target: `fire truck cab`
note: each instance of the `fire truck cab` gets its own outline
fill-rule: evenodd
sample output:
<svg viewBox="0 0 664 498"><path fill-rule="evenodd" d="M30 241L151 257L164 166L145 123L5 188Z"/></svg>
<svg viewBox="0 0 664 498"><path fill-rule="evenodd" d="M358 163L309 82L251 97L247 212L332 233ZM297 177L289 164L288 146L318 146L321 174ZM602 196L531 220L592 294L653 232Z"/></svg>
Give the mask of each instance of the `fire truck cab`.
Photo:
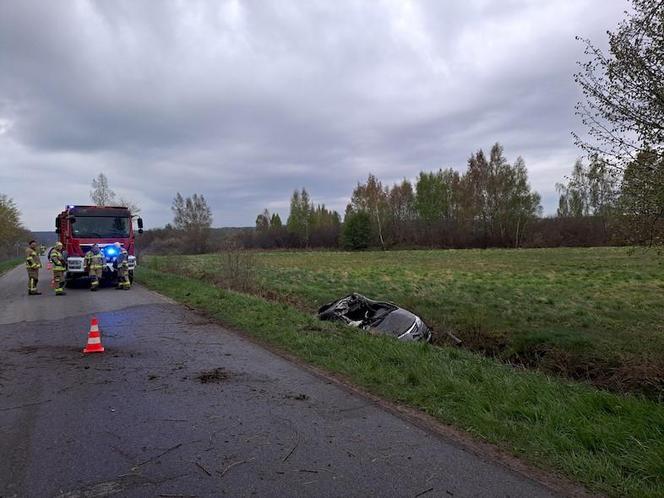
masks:
<svg viewBox="0 0 664 498"><path fill-rule="evenodd" d="M55 221L56 232L59 236L59 240L63 245L64 252L67 262L66 279L71 280L86 276L84 256L97 243L107 259L103 274L103 278L117 280L117 270L114 265L118 255L118 250L114 245L117 241L128 251L129 278L133 281L133 273L137 263L135 253L135 235L132 221L133 217L128 208L119 206L79 206L69 205L57 217ZM138 233L143 233L143 222L141 218L137 218Z"/></svg>

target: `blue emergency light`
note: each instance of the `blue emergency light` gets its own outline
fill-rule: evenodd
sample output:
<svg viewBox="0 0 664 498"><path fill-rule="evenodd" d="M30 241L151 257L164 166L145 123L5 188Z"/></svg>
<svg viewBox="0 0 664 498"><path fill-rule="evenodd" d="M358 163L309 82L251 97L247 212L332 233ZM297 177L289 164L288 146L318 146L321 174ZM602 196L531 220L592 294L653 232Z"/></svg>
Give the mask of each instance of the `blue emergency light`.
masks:
<svg viewBox="0 0 664 498"><path fill-rule="evenodd" d="M106 247L105 250L106 254L109 255L113 255L117 254L117 251L115 247Z"/></svg>

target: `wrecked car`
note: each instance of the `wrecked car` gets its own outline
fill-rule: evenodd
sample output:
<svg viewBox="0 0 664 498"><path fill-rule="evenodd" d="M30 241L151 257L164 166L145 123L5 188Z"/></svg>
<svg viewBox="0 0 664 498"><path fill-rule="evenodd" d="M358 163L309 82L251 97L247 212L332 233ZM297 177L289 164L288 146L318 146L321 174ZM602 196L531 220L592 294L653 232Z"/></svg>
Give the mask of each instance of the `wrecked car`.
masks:
<svg viewBox="0 0 664 498"><path fill-rule="evenodd" d="M431 341L431 330L417 315L394 304L387 302L375 301L359 294L354 293L340 299L321 306L318 311L319 320L340 321L348 325L372 332L393 336L403 341Z"/></svg>

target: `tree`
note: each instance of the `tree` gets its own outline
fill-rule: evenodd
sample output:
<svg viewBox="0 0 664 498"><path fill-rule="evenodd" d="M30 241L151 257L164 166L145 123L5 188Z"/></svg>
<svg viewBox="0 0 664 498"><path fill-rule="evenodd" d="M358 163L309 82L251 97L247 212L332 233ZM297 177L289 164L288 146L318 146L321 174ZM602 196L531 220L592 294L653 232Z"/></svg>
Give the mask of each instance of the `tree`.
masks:
<svg viewBox="0 0 664 498"><path fill-rule="evenodd" d="M483 151L481 149L469 158L468 163L468 169L464 177L465 194L464 198L465 204L465 209L473 227L478 227L483 236L483 243L487 246L489 235L488 230L491 214L489 210L488 191L488 186L490 175L489 164Z"/></svg>
<svg viewBox="0 0 664 498"><path fill-rule="evenodd" d="M280 229L284 226L283 225L282 221L278 213L273 213L271 218L270 221L270 228L273 229Z"/></svg>
<svg viewBox="0 0 664 498"><path fill-rule="evenodd" d="M664 161L655 154L646 151L639 154L635 160L627 166L622 181L618 205L622 215L626 216L630 242L651 245L664 245L664 189L658 188L658 185L664 184Z"/></svg>
<svg viewBox="0 0 664 498"><path fill-rule="evenodd" d="M504 201L504 207L502 211L501 228L504 232L501 238L513 241L514 247L519 247L528 224L542 213L541 196L536 192L532 192L528 180L526 165L524 160L519 156L514 165L506 172L509 176Z"/></svg>
<svg viewBox="0 0 664 498"><path fill-rule="evenodd" d="M13 200L4 194L0 194L0 240L5 240L13 237L20 228L21 230L20 213Z"/></svg>
<svg viewBox="0 0 664 498"><path fill-rule="evenodd" d="M327 209L324 204L320 204L310 212L310 242L313 247L332 247L337 246L340 232L341 222L339 214L335 211Z"/></svg>
<svg viewBox="0 0 664 498"><path fill-rule="evenodd" d="M141 210L137 204L131 200L123 196L117 197L116 193L109 186L108 178L101 172L97 177L92 180L92 191L90 191L90 197L96 206L108 206L114 204L119 206L123 206L128 208L132 215L138 215Z"/></svg>
<svg viewBox="0 0 664 498"><path fill-rule="evenodd" d="M27 237L27 231L24 229L20 220L20 212L13 200L4 194L0 194L0 259L14 254L14 245Z"/></svg>
<svg viewBox="0 0 664 498"><path fill-rule="evenodd" d="M92 186L93 190L90 191L90 197L93 203L98 206L106 206L110 205L114 202L116 195L114 191L110 189L106 175L100 172L97 177L92 180Z"/></svg>
<svg viewBox="0 0 664 498"><path fill-rule="evenodd" d="M267 209L263 209L265 210L256 217L255 231L247 234L243 237L243 244L247 247L259 247L265 249L269 249L277 247L282 247L287 245L287 234L277 213L271 215Z"/></svg>
<svg viewBox="0 0 664 498"><path fill-rule="evenodd" d="M306 189L302 188L301 192L295 190L291 198L290 209L290 213L287 222L287 231L295 237L298 245L308 247L309 243L311 214L313 210L309 195Z"/></svg>
<svg viewBox="0 0 664 498"><path fill-rule="evenodd" d="M414 205L418 218L422 222L424 231L427 235L428 243L441 243L449 234L451 228L460 222L459 216L460 180L459 173L451 169L441 170L437 172L420 172L416 184L416 193Z"/></svg>
<svg viewBox="0 0 664 498"><path fill-rule="evenodd" d="M354 211L348 208L344 219L343 232L342 236L343 240L343 244L346 249L353 250L366 249L369 245L371 233L371 215L366 211Z"/></svg>
<svg viewBox="0 0 664 498"><path fill-rule="evenodd" d="M134 202L125 197L119 197L118 203L117 203L119 206L123 206L127 208L133 216L140 214L141 210L141 208Z"/></svg>
<svg viewBox="0 0 664 498"><path fill-rule="evenodd" d="M633 213L637 213L638 208L656 203L664 188L664 175L656 171L664 165L664 0L632 0L632 9L614 32L608 32L609 42L609 54L605 53L586 39L582 39L589 60L579 64L580 70L575 76L575 80L583 92L583 101L576 104L577 113L588 132L587 139L574 134L575 142L591 156L596 156L604 163L617 183L630 167L629 185L639 184L652 198L647 202L641 194L636 205L627 208ZM646 156L653 159L643 166L643 160ZM638 198L629 195L623 201ZM652 216L649 210L644 216Z"/></svg>
<svg viewBox="0 0 664 498"><path fill-rule="evenodd" d="M416 218L415 203L415 195L412 184L408 180L404 179L400 184L395 184L389 191L387 200L389 212L389 230L393 235L395 242L406 242L413 238L413 226Z"/></svg>
<svg viewBox="0 0 664 498"><path fill-rule="evenodd" d="M374 232L382 249L386 248L384 229L384 223L388 209L387 197L388 195L387 189L384 189L381 182L373 174L369 174L366 184L358 184L353 193L351 199L351 203L353 210L358 212L363 211L368 212L371 217Z"/></svg>
<svg viewBox="0 0 664 498"><path fill-rule="evenodd" d="M448 195L447 189L443 177L443 173L441 169L437 173L431 172L420 172L416 182L416 188L415 209L420 220L429 227L442 220L446 202Z"/></svg>
<svg viewBox="0 0 664 498"><path fill-rule="evenodd" d="M212 222L212 213L203 195L195 194L193 196L185 198L178 192L173 202L172 209L174 215L173 226L183 234L183 241L188 250L194 253L203 253L207 248L207 243L210 233L210 229Z"/></svg>
<svg viewBox="0 0 664 498"><path fill-rule="evenodd" d="M592 158L587 172L588 184L588 199L589 205L594 215L605 217L611 216L614 212L617 203L619 190L615 176L612 175L606 163L597 157Z"/></svg>
<svg viewBox="0 0 664 498"><path fill-rule="evenodd" d="M520 156L513 166L509 164L503 154L503 147L498 142L492 146L488 160L481 149L469 158L467 172L462 179L464 212L479 235L483 245L518 245L523 235L523 230L528 221L537 216L541 211L539 194L532 192L528 180L525 163Z"/></svg>
<svg viewBox="0 0 664 498"><path fill-rule="evenodd" d="M577 159L566 184L556 183L556 188L560 195L558 211L558 217L565 217L599 216L606 219L613 214L616 206L618 195L617 183L604 162L596 156L591 159L590 165L586 167L581 159Z"/></svg>
<svg viewBox="0 0 664 498"><path fill-rule="evenodd" d="M590 205L588 197L587 172L581 159L577 159L574 165L571 175L566 184L560 183L556 183L556 189L559 194L559 204L557 214L560 217L574 217L576 218L589 215L590 209Z"/></svg>
<svg viewBox="0 0 664 498"><path fill-rule="evenodd" d="M256 217L256 230L259 232L267 232L270 228L270 212L266 209Z"/></svg>

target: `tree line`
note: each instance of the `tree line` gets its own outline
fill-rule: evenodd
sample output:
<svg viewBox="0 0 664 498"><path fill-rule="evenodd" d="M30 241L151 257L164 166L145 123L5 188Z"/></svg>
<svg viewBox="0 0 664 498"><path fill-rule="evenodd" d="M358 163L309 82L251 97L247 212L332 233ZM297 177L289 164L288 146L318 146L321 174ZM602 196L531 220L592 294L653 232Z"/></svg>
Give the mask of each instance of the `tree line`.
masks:
<svg viewBox="0 0 664 498"><path fill-rule="evenodd" d="M525 163L520 156L512 165L504 157L502 145L495 143L487 157L481 149L469 157L466 171L462 173L452 169L442 169L432 172L420 172L414 186L408 179L389 187L370 174L365 184L358 184L353 192L345 214L346 225L342 235L344 246L355 249L370 246L385 248L396 245L418 245L438 247L518 247L522 244L529 225L541 212L540 197L529 185Z"/></svg>
<svg viewBox="0 0 664 498"><path fill-rule="evenodd" d="M330 210L323 204L314 205L307 190L303 188L293 192L290 203L290 213L284 225L278 213L270 214L267 208L256 217L255 230L246 230L241 232L238 237L239 245L249 248L261 248L265 249L280 248L312 248L337 247L342 224L340 215L336 211Z"/></svg>
<svg viewBox="0 0 664 498"><path fill-rule="evenodd" d="M245 246L266 248L283 247L343 247L349 249L362 249L372 247L385 249L397 246L466 247L518 247L523 244L531 224L541 213L540 196L530 188L525 161L519 156L512 165L505 158L502 145L495 143L488 156L480 149L469 158L466 172L461 173L451 168L430 172L420 172L414 184L406 179L394 185L385 185L373 174L354 188L344 214L343 223L340 214L321 205L314 205L306 189L296 190L291 197L290 212L286 225L282 225L278 216L265 210L257 216L255 232L244 235L242 241Z"/></svg>
<svg viewBox="0 0 664 498"><path fill-rule="evenodd" d="M391 186L385 185L373 174L354 188L343 217L321 204L315 205L306 189L297 190L292 194L287 224L283 224L279 215L265 210L257 216L255 229L242 232L239 237L243 246L250 248L339 248L352 249L410 247L460 248L589 246L638 244L645 245L662 244L664 195L660 185L664 184L664 178L656 178L664 169L655 154L641 153L636 160L628 164L623 175L617 178L609 164L595 156L586 164L578 158L566 180L555 185L559 196L556 216L542 217L541 196L530 187L525 161L519 156L512 165L506 160L502 146L496 142L487 156L481 149L469 157L465 172L448 169L419 173L414 183L406 179ZM652 178L648 186L642 181L647 170Z"/></svg>

